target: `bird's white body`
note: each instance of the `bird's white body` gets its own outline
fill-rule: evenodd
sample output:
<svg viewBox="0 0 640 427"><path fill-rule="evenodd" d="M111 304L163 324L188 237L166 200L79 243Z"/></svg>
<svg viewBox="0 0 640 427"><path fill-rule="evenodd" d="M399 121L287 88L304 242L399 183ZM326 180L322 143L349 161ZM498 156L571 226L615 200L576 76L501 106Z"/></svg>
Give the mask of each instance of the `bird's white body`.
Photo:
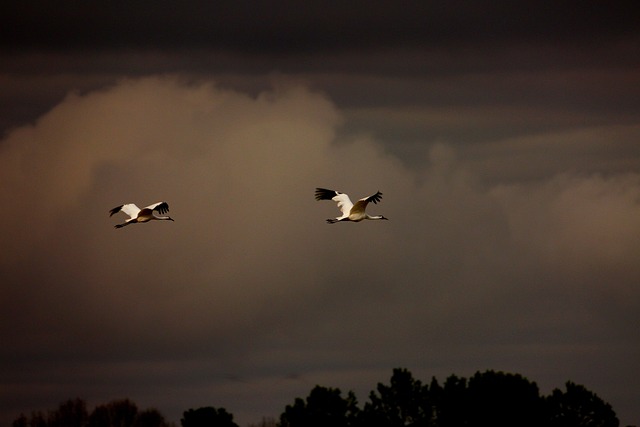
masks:
<svg viewBox="0 0 640 427"><path fill-rule="evenodd" d="M125 223L115 225L116 228L120 228L133 223L144 223L153 220L169 220L173 221L173 219L168 216L158 216L154 214L154 210L161 214L167 213L169 209L167 202L158 202L141 209L134 204L125 204L117 207L110 210L110 217L121 211L128 215L130 218L125 221Z"/></svg>
<svg viewBox="0 0 640 427"><path fill-rule="evenodd" d="M373 195L360 199L353 205L348 195L334 190L330 190L322 188L316 188L315 196L316 200L332 200L336 203L343 215L326 221L332 223L343 221L359 222L363 220L386 220L388 219L381 215L372 216L366 213L366 208L369 202L376 204L382 199L382 193L378 191Z"/></svg>

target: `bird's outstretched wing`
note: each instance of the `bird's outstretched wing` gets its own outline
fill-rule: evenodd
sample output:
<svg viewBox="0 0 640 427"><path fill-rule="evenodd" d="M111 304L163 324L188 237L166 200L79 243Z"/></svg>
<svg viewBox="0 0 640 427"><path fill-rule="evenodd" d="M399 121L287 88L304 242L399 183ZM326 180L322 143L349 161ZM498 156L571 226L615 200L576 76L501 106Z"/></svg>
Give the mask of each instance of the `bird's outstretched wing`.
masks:
<svg viewBox="0 0 640 427"><path fill-rule="evenodd" d="M367 205L370 201L376 204L380 201L382 197L382 193L378 191L373 195L363 198L357 201L351 210L352 213L364 213Z"/></svg>
<svg viewBox="0 0 640 427"><path fill-rule="evenodd" d="M350 212L353 205L348 195L334 190L330 190L322 188L316 188L315 196L316 200L331 200L335 201L340 209L344 216L348 216Z"/></svg>
<svg viewBox="0 0 640 427"><path fill-rule="evenodd" d="M382 193L379 191L378 191L373 195L369 196L362 199L360 199L360 201L364 201L368 203L368 202L372 202L375 204L377 204L382 198Z"/></svg>
<svg viewBox="0 0 640 427"><path fill-rule="evenodd" d="M341 193L336 191L322 188L316 188L315 193L315 199L319 201L320 200L332 200L336 195Z"/></svg>
<svg viewBox="0 0 640 427"><path fill-rule="evenodd" d="M110 216L112 216L117 213L121 211L122 211L128 215L129 217L133 218L137 217L137 216L140 211L140 209L134 204L125 204L114 208L110 210Z"/></svg>
<svg viewBox="0 0 640 427"><path fill-rule="evenodd" d="M158 202L148 206L144 209L148 209L152 211L155 210L159 213L162 214L168 213L169 209L168 203L163 201L164 202Z"/></svg>
<svg viewBox="0 0 640 427"><path fill-rule="evenodd" d="M121 205L114 208L109 211L110 215L110 217L117 213L121 211L121 210L124 205Z"/></svg>

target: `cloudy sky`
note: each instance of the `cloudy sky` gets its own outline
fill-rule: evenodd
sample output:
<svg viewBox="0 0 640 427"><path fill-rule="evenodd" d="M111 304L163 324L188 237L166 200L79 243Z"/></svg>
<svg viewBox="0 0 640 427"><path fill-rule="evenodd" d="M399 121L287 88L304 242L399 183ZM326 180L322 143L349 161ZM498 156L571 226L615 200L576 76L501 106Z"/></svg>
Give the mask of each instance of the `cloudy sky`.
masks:
<svg viewBox="0 0 640 427"><path fill-rule="evenodd" d="M544 395L569 380L582 384L613 405L623 425L639 423L640 330L640 30L634 1L312 2L231 1L178 3L158 0L151 2L11 2L0 6L0 180L2 239L0 262L0 425L7 425L22 412L52 408L67 398L82 397L92 405L127 396L143 408L154 407L176 423L185 409L207 406L225 407L242 426L279 413L317 384L355 391L362 405L377 382L387 382L394 367L406 367L421 381L491 369L519 373L536 382ZM356 199L382 190L383 201L368 210L391 221L325 224L339 213L332 202L313 200L315 186L341 190ZM165 199L175 220L113 229L125 216L109 218L108 210L128 201L142 206Z"/></svg>

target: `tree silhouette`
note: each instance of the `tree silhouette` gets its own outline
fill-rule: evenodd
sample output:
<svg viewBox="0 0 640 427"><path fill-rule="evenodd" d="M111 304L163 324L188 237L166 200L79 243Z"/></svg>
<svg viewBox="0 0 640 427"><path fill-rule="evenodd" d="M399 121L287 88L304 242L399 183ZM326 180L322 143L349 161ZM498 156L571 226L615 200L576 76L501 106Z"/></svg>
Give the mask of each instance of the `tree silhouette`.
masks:
<svg viewBox="0 0 640 427"><path fill-rule="evenodd" d="M164 416L158 411L154 409L148 409L137 414L133 427L167 427L168 425L165 421Z"/></svg>
<svg viewBox="0 0 640 427"><path fill-rule="evenodd" d="M527 427L539 426L542 418L542 402L540 398L538 388L536 384L517 374L510 374L499 372L487 371L483 373L476 373L468 382L469 426L482 426L507 427L512 426Z"/></svg>
<svg viewBox="0 0 640 427"><path fill-rule="evenodd" d="M47 425L49 427L84 427L86 424L89 417L85 400L79 399L69 400L59 405L58 409L49 413Z"/></svg>
<svg viewBox="0 0 640 427"><path fill-rule="evenodd" d="M565 392L555 389L550 397L540 397L538 385L520 375L493 371L477 372L468 380L451 374L441 386L434 377L429 386L423 385L405 369L393 369L390 385L378 384L376 390L370 393L370 399L361 411L357 408L355 396L351 391L347 399L341 398L339 390L316 386L305 400L296 397L293 405L288 405L280 419L280 427L313 427L320 426L353 427L477 427L489 425L493 427L532 427L537 426L564 427L619 427L619 422L610 406L593 393L571 382L567 383Z"/></svg>
<svg viewBox="0 0 640 427"><path fill-rule="evenodd" d="M315 386L311 391L305 402L302 398L296 398L293 405L287 405L284 412L280 418L280 423L281 427L321 427L325 426L340 427L346 427L350 426L358 411L355 395L350 391L346 398L342 398L340 389L334 388L327 388L319 386Z"/></svg>
<svg viewBox="0 0 640 427"><path fill-rule="evenodd" d="M361 411L358 406L355 394L350 390L345 398L339 389L315 386L306 399L296 398L292 405L287 405L280 417L279 427L477 427L488 425L494 427L538 427L619 427L619 421L610 405L583 386L567 382L564 391L555 388L549 396L541 397L537 385L520 375L493 371L477 372L469 379L450 375L441 386L433 377L428 386L415 379L407 369L395 368L388 386L379 382ZM46 412L34 411L28 416L22 414L12 422L12 427L169 427L163 416L155 409L141 411L129 399L117 400L98 406L88 415L85 401L77 398L61 403L57 409ZM238 427L231 414L223 408L206 407L184 411L181 421L182 427ZM264 418L260 426L277 426L276 420Z"/></svg>
<svg viewBox="0 0 640 427"><path fill-rule="evenodd" d="M227 412L224 408L203 407L196 409L190 409L184 412L181 421L182 427L239 427L233 420L233 415Z"/></svg>
<svg viewBox="0 0 640 427"><path fill-rule="evenodd" d="M120 400L115 400L103 405L97 406L89 417L88 427L133 427L138 413L137 405L128 399L124 399Z"/></svg>
<svg viewBox="0 0 640 427"><path fill-rule="evenodd" d="M30 423L30 427L47 427L48 423L46 418L43 412L39 411L32 413Z"/></svg>
<svg viewBox="0 0 640 427"><path fill-rule="evenodd" d="M553 390L552 394L545 399L546 409L548 416L548 425L552 427L619 427L619 421L611 406L605 402L595 394L584 387L570 382L565 383L566 391L564 392L556 388Z"/></svg>
<svg viewBox="0 0 640 427"><path fill-rule="evenodd" d="M378 395L372 391L369 397L371 401L366 403L360 421L362 425L386 427L421 426L429 426L433 425L435 411L428 394L428 388L422 386L421 382L413 378L411 373L405 369L394 369L389 386L378 383L377 388Z"/></svg>
<svg viewBox="0 0 640 427"><path fill-rule="evenodd" d="M445 381L444 385L440 386L435 378L432 379L429 389L430 396L435 408L435 424L439 427L458 427L467 424L468 406L467 379L461 378L454 375L450 375Z"/></svg>

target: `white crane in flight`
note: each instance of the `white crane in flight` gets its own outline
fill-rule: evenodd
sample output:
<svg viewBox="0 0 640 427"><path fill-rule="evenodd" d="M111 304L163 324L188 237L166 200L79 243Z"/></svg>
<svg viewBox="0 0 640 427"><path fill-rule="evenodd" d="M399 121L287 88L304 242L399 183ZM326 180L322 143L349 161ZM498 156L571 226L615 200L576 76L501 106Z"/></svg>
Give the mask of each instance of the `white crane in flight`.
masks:
<svg viewBox="0 0 640 427"><path fill-rule="evenodd" d="M153 213L156 211L162 215L169 211L168 202L158 202L141 209L134 204L125 204L114 208L110 210L110 216L122 211L131 217L124 223L115 225L115 228L120 228L133 223L143 223L152 220L167 220L174 221L170 216L158 216Z"/></svg>
<svg viewBox="0 0 640 427"><path fill-rule="evenodd" d="M378 191L373 195L360 199L354 205L351 201L348 195L337 191L321 188L316 188L315 195L316 200L331 200L335 201L342 213L342 216L331 219L327 219L327 223L332 224L341 221L347 221L358 222L365 219L370 220L387 220L389 219L381 215L371 216L366 213L365 210L369 202L376 204L382 199L382 193Z"/></svg>

